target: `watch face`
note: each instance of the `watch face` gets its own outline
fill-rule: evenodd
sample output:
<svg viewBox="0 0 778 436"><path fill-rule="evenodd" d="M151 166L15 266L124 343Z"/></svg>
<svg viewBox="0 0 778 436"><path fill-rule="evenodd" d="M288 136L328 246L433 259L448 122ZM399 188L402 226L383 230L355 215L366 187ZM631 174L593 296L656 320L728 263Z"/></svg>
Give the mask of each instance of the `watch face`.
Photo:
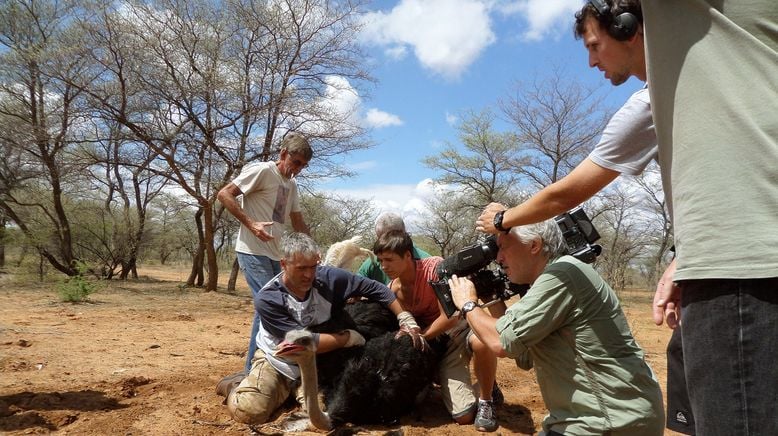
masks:
<svg viewBox="0 0 778 436"><path fill-rule="evenodd" d="M497 212L494 217L493 222L495 229L502 231L504 230L502 224L504 213L504 209L503 211Z"/></svg>

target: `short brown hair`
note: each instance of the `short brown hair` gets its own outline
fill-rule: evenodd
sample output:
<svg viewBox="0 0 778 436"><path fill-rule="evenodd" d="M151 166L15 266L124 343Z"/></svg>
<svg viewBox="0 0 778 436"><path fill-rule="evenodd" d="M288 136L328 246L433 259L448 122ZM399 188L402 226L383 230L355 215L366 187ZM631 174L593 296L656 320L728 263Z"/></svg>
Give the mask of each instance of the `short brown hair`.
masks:
<svg viewBox="0 0 778 436"><path fill-rule="evenodd" d="M395 253L402 257L407 251L412 254L413 244L411 237L407 232L400 230L391 230L380 235L374 244L373 249L373 253L377 255L387 251Z"/></svg>

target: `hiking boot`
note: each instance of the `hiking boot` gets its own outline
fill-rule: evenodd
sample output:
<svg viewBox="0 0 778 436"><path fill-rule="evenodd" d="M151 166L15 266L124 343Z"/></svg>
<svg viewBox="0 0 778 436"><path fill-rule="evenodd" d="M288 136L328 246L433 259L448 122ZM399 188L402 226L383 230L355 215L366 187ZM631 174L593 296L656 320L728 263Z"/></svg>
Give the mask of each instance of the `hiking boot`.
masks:
<svg viewBox="0 0 778 436"><path fill-rule="evenodd" d="M228 397L231 391L240 384L241 381L247 376L245 370L223 377L217 384L216 388L216 392L219 396Z"/></svg>
<svg viewBox="0 0 778 436"><path fill-rule="evenodd" d="M491 393L492 401L493 405L497 407L498 407L504 404L505 398L504 400L504 395L503 393L499 387L496 381L495 382Z"/></svg>
<svg viewBox="0 0 778 436"><path fill-rule="evenodd" d="M485 401L479 400L478 407L478 411L474 423L476 430L483 432L494 432L498 427L498 425L494 409L493 401Z"/></svg>

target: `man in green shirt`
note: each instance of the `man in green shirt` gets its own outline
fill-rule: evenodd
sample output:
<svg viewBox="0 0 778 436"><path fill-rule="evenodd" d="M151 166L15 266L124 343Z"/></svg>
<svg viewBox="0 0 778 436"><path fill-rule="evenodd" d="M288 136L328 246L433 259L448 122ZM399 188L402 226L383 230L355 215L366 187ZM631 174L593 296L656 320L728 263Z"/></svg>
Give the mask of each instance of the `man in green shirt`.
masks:
<svg viewBox="0 0 778 436"><path fill-rule="evenodd" d="M663 435L664 413L660 388L652 370L645 361L643 352L634 339L615 293L592 267L569 255L562 235L554 219L515 228L498 236L498 260L512 283L532 285L525 296L508 308L504 316L496 320L476 304L477 298L473 283L467 278L452 277L449 281L454 302L480 340L501 357L512 357L520 368L528 370L534 366L541 393L549 412L542 423L545 435Z"/></svg>
<svg viewBox="0 0 778 436"><path fill-rule="evenodd" d="M376 239L388 231L397 230L405 232L405 225L403 219L395 213L389 212L384 212L377 219L375 225ZM361 264L356 274L358 275L372 279L388 285L390 281L389 277L383 272L377 259L369 257ZM430 257L430 254L418 248L414 245L412 251L412 257L417 260Z"/></svg>

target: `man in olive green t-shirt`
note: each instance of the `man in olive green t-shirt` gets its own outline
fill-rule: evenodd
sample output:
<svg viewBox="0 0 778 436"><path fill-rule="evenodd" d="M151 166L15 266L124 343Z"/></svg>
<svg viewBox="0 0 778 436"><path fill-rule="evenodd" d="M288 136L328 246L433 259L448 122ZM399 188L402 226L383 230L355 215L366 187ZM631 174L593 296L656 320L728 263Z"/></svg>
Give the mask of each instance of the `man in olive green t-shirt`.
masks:
<svg viewBox="0 0 778 436"><path fill-rule="evenodd" d="M683 363L697 435L778 435L778 416L774 411L778 385L778 367L774 363L778 348L778 281L778 171L778 2L774 0L654 0L643 2L648 80L656 131L665 198L672 219L676 257L675 269L665 272L655 295L654 320L658 325L666 320L670 328L682 323Z"/></svg>

